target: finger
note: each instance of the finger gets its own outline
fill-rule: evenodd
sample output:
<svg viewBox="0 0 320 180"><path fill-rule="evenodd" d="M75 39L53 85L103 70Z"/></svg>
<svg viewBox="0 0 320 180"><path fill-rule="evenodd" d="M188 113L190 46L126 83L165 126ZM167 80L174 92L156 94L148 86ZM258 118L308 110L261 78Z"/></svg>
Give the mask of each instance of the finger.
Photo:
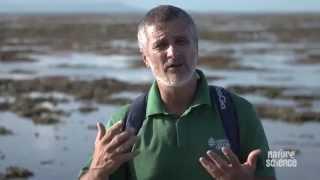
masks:
<svg viewBox="0 0 320 180"><path fill-rule="evenodd" d="M103 124L99 122L97 122L96 127L97 125L97 130L98 130L95 141L95 144L97 144L99 140L100 141L101 140L105 133L105 128Z"/></svg>
<svg viewBox="0 0 320 180"><path fill-rule="evenodd" d="M201 164L212 177L215 178L221 177L223 174L223 172L222 172L216 167L214 163L203 157L200 157L199 161Z"/></svg>
<svg viewBox="0 0 320 180"><path fill-rule="evenodd" d="M227 147L223 147L222 150L223 154L227 157L230 162L232 166L232 167L236 167L236 168L241 166L241 164L237 156L233 153L231 149Z"/></svg>
<svg viewBox="0 0 320 180"><path fill-rule="evenodd" d="M131 137L121 145L115 149L114 154L115 155L117 155L125 152L129 152L131 147L137 142L138 137L137 136L133 136Z"/></svg>
<svg viewBox="0 0 320 180"><path fill-rule="evenodd" d="M108 152L112 152L122 144L129 139L129 138L134 136L134 130L131 128L128 129L121 133L115 136L114 137L111 141L106 147L106 151Z"/></svg>
<svg viewBox="0 0 320 180"><path fill-rule="evenodd" d="M122 121L120 121L116 123L108 129L104 136L102 140L104 142L110 142L113 138L115 135L119 134L122 130L122 123L123 125Z"/></svg>
<svg viewBox="0 0 320 180"><path fill-rule="evenodd" d="M97 125L99 134L98 138L99 138L100 141L101 139L104 135L105 135L106 131L105 127L102 123L98 122Z"/></svg>
<svg viewBox="0 0 320 180"><path fill-rule="evenodd" d="M112 158L112 160L116 163L121 164L126 162L132 159L137 155L140 153L137 151L134 152L130 152L122 154L119 154L119 155ZM108 160L109 158L110 157L106 157L105 160Z"/></svg>
<svg viewBox="0 0 320 180"><path fill-rule="evenodd" d="M224 160L219 157L220 156L215 153L211 151L208 151L207 154L211 161L220 169L222 170L220 171L224 171L223 172L229 168L228 163Z"/></svg>
<svg viewBox="0 0 320 180"><path fill-rule="evenodd" d="M262 151L260 149L256 149L252 151L251 151L248 156L247 161L247 163L253 167L254 169L256 168L256 164L258 157L261 153Z"/></svg>

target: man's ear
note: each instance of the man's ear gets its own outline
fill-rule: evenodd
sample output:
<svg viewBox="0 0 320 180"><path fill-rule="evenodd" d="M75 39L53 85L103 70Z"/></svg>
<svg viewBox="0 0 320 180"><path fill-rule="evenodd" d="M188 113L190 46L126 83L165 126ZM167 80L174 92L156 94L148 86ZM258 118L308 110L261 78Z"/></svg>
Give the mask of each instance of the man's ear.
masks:
<svg viewBox="0 0 320 180"><path fill-rule="evenodd" d="M148 63L147 59L145 55L143 55L143 61L146 67L149 68L150 66Z"/></svg>
<svg viewBox="0 0 320 180"><path fill-rule="evenodd" d="M141 56L143 60L144 65L148 68L150 67L147 60L147 57L142 50L140 50L141 54Z"/></svg>

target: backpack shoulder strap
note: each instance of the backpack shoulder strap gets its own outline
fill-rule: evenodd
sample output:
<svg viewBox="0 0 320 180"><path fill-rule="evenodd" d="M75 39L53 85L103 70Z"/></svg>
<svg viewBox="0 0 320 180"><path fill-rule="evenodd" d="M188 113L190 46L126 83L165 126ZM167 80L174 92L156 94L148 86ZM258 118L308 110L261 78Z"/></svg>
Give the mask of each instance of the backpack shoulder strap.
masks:
<svg viewBox="0 0 320 180"><path fill-rule="evenodd" d="M218 110L223 126L226 135L230 143L231 148L234 153L240 158L240 139L239 124L235 106L232 100L231 95L228 91L221 87L213 86L209 86L211 99L211 102L215 104Z"/></svg>
<svg viewBox="0 0 320 180"><path fill-rule="evenodd" d="M147 102L147 93L145 93L139 96L135 99L133 101L129 107L129 108L124 119L124 121L123 130L129 128L133 128L137 131L135 133L137 134L139 131L145 119Z"/></svg>
<svg viewBox="0 0 320 180"><path fill-rule="evenodd" d="M138 133L145 119L147 102L147 93L143 93L143 94L134 99L129 107L129 108L124 119L123 130L127 129L128 128L133 128L136 130L135 134L139 134ZM127 162L123 164L123 165L125 173L125 179L128 180L129 180L131 176L130 173L129 166L128 162Z"/></svg>

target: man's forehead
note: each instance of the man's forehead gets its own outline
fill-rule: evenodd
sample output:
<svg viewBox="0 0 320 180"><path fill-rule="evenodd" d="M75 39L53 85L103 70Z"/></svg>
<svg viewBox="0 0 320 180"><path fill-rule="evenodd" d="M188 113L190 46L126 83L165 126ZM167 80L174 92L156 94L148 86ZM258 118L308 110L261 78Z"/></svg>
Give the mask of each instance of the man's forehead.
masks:
<svg viewBox="0 0 320 180"><path fill-rule="evenodd" d="M173 21L157 23L149 24L145 26L145 31L147 34L147 36L153 37L157 37L162 36L168 33L175 34L180 34L182 35L186 33L189 33L191 29L191 27L187 22L180 20L173 20Z"/></svg>

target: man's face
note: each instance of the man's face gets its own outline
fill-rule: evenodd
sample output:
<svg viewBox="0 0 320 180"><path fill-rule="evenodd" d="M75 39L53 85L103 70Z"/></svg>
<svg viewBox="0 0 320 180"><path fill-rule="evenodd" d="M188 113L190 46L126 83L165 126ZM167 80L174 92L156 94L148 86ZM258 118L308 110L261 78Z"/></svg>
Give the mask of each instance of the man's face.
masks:
<svg viewBox="0 0 320 180"><path fill-rule="evenodd" d="M189 25L179 18L162 24L154 24L146 26L145 29L147 40L144 47L142 51L144 62L146 66L151 68L152 72L156 79L158 83L168 86L180 86L188 83L191 79L194 73L197 62L197 58L198 52L196 42L195 42L192 30Z"/></svg>

